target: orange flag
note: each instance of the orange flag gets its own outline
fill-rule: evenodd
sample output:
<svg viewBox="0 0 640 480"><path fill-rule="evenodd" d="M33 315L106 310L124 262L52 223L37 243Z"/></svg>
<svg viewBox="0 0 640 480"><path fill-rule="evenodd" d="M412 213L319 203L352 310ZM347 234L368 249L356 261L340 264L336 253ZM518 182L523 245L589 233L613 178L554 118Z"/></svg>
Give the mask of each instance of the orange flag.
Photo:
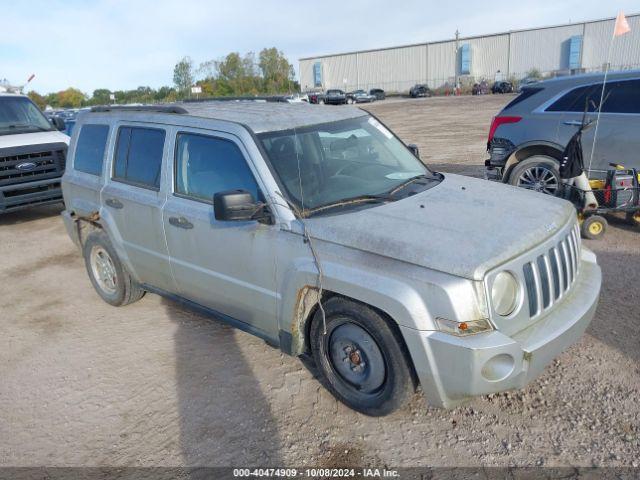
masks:
<svg viewBox="0 0 640 480"><path fill-rule="evenodd" d="M620 36L630 31L631 30L627 20L622 10L617 16L614 28L614 37Z"/></svg>

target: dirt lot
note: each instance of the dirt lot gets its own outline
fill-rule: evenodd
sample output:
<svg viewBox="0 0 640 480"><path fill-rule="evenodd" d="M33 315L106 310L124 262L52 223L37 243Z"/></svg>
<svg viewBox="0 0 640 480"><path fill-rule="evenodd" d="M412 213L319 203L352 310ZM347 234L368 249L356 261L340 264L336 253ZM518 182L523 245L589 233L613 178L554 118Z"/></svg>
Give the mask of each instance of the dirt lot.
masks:
<svg viewBox="0 0 640 480"><path fill-rule="evenodd" d="M0 465L93 465L164 466L191 465L280 466L370 464L375 466L442 465L545 465L549 466L638 465L640 454L640 295L638 286L640 266L639 233L616 221L602 243L584 242L598 254L604 273L604 285L597 315L584 338L550 366L542 377L522 391L479 398L453 412L427 408L420 393L407 408L385 418L368 418L339 405L298 359L287 357L259 340L151 294L132 306L119 309L108 306L94 292L84 270L82 259L66 235L56 206L0 217L0 284L3 290L0 299ZM441 170L477 174L484 158L484 144L490 118L509 98L488 96L479 98L446 98L380 102L370 108L406 141L418 143L425 161Z"/></svg>

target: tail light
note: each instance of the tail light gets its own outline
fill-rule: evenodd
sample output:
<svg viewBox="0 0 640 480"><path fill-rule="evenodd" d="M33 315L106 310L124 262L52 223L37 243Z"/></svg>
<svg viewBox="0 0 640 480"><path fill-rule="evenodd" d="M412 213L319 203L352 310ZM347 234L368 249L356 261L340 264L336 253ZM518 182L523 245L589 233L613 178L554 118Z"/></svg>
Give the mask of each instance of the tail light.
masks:
<svg viewBox="0 0 640 480"><path fill-rule="evenodd" d="M493 118L490 128L488 138L488 145L492 140L496 131L499 126L505 124L515 123L519 122L522 118L521 116L497 116Z"/></svg>

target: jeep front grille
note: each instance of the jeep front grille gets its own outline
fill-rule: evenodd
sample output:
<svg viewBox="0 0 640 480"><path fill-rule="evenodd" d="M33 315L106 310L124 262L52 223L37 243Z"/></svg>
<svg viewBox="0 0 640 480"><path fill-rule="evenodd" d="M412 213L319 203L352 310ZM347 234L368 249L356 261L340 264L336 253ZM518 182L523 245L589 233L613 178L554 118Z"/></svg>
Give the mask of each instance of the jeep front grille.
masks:
<svg viewBox="0 0 640 480"><path fill-rule="evenodd" d="M546 252L540 255L534 260L527 263L523 266L523 272L527 294L530 318L535 318L551 307L568 292L578 276L580 262L581 242L579 228L577 223L569 233L555 245Z"/></svg>

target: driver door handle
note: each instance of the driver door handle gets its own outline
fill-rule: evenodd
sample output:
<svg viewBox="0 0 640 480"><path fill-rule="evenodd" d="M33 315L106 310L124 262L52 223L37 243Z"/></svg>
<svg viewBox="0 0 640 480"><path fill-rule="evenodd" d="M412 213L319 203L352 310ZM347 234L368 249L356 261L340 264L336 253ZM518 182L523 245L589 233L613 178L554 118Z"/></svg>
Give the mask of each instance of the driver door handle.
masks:
<svg viewBox="0 0 640 480"><path fill-rule="evenodd" d="M582 122L577 120L568 120L563 122L564 125L575 126L581 126L582 124Z"/></svg>
<svg viewBox="0 0 640 480"><path fill-rule="evenodd" d="M169 217L169 223L174 226L180 228L187 229L191 229L195 226L184 217Z"/></svg>
<svg viewBox="0 0 640 480"><path fill-rule="evenodd" d="M114 198L110 198L105 200L106 205L112 208L118 209L122 209L124 206L120 201Z"/></svg>

